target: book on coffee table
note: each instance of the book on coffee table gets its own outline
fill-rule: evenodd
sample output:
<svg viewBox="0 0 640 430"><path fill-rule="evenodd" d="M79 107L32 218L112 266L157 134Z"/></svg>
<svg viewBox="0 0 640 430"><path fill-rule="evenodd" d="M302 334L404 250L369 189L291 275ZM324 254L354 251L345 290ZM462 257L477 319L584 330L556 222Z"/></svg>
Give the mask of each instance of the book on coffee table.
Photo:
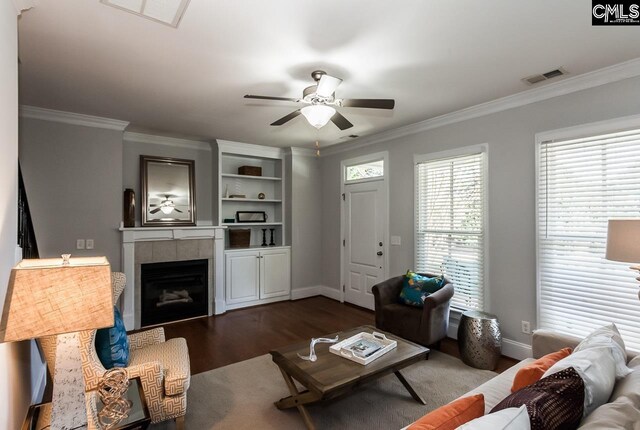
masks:
<svg viewBox="0 0 640 430"><path fill-rule="evenodd" d="M329 348L330 352L356 362L360 364L365 365L387 353L397 347L397 341L387 338L384 334L373 331L373 333L362 332L348 338L334 345Z"/></svg>

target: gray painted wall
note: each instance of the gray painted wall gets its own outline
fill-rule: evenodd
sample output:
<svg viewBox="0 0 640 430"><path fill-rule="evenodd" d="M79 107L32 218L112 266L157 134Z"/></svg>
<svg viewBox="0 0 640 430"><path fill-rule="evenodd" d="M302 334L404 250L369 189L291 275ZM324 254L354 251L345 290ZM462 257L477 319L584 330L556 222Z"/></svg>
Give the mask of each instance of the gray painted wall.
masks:
<svg viewBox="0 0 640 430"><path fill-rule="evenodd" d="M123 156L122 131L89 127L25 118L20 119L20 160L39 249L41 257L55 257L65 252L80 256L107 255L113 270L121 270L120 235L118 228L122 219L123 179L122 162ZM95 250L76 250L76 239L94 239Z"/></svg>
<svg viewBox="0 0 640 430"><path fill-rule="evenodd" d="M322 200L320 191L322 188L319 159L314 156L291 155L291 172L290 176L291 194L290 200L291 204L291 220L290 224L292 252L292 289L317 286L322 285L322 231L319 227L322 223Z"/></svg>
<svg viewBox="0 0 640 430"><path fill-rule="evenodd" d="M144 143L124 140L122 164L123 168L123 188L134 188L136 195L136 224L140 223L141 213L139 207L141 201L139 165L139 155L150 155L195 160L196 186L196 215L198 224L212 225L212 199L213 195L212 158L210 147L204 144L202 149L173 146L151 143Z"/></svg>
<svg viewBox="0 0 640 430"><path fill-rule="evenodd" d="M17 250L17 201L18 179L17 165L18 157L18 89L17 44L17 17L13 2L0 2L0 80L0 155L0 218L0 303L3 310L11 268L19 257ZM13 343L0 343L0 429L17 429L21 427L30 403L39 401L38 395L45 376L45 368L33 340Z"/></svg>
<svg viewBox="0 0 640 430"><path fill-rule="evenodd" d="M529 320L535 327L536 315L535 184L535 133L640 113L640 78L635 78L559 97L498 113L445 126L386 142L322 158L322 224L323 284L338 289L340 278L340 160L385 150L389 151L390 199L390 234L402 236L402 246L390 246L390 274L397 275L414 265L413 222L413 155L429 153L483 143L489 144L489 255L489 270L486 285L490 293L488 302L490 310L499 316L504 337L529 344L531 337L520 333L520 320Z"/></svg>

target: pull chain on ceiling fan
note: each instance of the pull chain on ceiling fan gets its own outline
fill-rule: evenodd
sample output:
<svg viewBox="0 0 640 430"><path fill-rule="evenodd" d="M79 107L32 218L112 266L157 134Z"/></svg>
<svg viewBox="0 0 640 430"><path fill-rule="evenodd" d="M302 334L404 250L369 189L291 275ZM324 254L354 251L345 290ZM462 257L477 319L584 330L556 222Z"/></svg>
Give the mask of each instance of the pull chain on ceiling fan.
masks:
<svg viewBox="0 0 640 430"><path fill-rule="evenodd" d="M335 97L335 91L343 80L329 75L321 70L316 70L310 75L317 83L304 89L302 98L291 98L254 95L247 94L244 98L253 99L283 101L306 104L306 106L294 111L272 123L271 126L281 126L302 114L312 126L319 129L326 125L329 121L333 122L341 131L353 127L352 123L345 118L336 108L343 107L393 110L396 101L392 99L340 99Z"/></svg>

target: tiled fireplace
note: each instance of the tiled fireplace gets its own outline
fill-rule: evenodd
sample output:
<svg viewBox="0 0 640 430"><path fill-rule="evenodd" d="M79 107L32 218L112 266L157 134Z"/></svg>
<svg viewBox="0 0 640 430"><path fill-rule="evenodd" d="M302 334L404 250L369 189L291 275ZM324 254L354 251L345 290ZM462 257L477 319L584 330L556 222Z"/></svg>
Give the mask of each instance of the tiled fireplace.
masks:
<svg viewBox="0 0 640 430"><path fill-rule="evenodd" d="M127 286L125 290L123 308L123 317L128 330L178 320L200 316L224 313L223 270L224 228L214 227L150 228L121 228L123 235L123 260L124 271L127 276Z"/></svg>
<svg viewBox="0 0 640 430"><path fill-rule="evenodd" d="M208 300L210 259L199 259L195 260L149 263L141 264L141 281L140 285L141 295L140 305L141 309L141 326L144 327L208 315Z"/></svg>

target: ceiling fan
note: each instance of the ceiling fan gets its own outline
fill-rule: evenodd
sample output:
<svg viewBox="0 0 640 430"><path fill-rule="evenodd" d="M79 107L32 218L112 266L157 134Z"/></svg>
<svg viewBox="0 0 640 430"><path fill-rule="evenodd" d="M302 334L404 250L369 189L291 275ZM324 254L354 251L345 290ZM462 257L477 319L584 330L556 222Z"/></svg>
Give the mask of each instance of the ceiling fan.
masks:
<svg viewBox="0 0 640 430"><path fill-rule="evenodd" d="M175 203L169 198L177 196L169 195L164 195L165 199L159 205L153 204L149 205L152 207L157 205L157 207L149 212L151 214L155 214L161 211L166 215L170 214L174 210L179 213L184 213L175 207Z"/></svg>
<svg viewBox="0 0 640 430"><path fill-rule="evenodd" d="M308 105L294 111L272 123L271 126L280 126L295 118L302 113L311 125L319 129L331 121L342 131L354 126L334 107L345 107L379 109L393 109L396 101L392 99L340 99L335 97L335 91L343 80L329 75L325 71L317 70L310 74L317 83L304 89L302 98L292 98L252 95L248 94L243 98L266 100L286 101L305 104Z"/></svg>

